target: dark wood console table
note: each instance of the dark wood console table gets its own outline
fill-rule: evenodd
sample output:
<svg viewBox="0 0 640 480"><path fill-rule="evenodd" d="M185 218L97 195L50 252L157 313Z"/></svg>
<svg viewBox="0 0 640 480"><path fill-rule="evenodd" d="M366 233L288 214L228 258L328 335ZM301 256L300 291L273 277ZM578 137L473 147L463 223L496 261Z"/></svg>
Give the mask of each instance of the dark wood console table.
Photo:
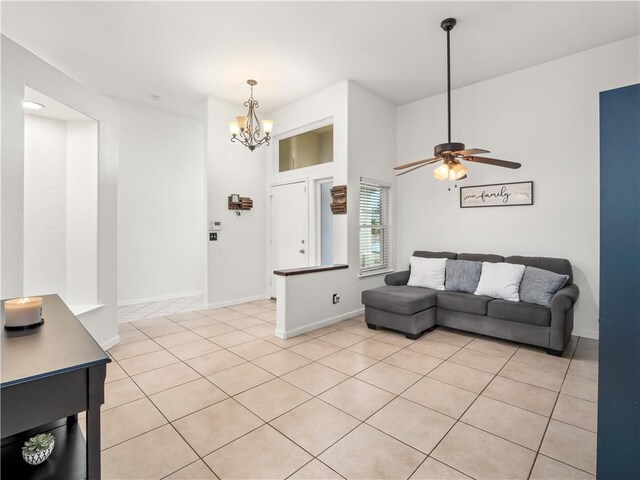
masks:
<svg viewBox="0 0 640 480"><path fill-rule="evenodd" d="M1 401L0 431L2 439L2 478L51 479L100 478L100 407L104 402L104 384L107 365L111 360L57 295L45 295L43 306L44 325L36 329L17 332L2 329L0 341L1 363L0 395ZM56 443L51 457L41 465L31 466L22 460L20 448L28 437L47 430L54 435ZM86 446L77 423L77 414L86 410Z"/></svg>

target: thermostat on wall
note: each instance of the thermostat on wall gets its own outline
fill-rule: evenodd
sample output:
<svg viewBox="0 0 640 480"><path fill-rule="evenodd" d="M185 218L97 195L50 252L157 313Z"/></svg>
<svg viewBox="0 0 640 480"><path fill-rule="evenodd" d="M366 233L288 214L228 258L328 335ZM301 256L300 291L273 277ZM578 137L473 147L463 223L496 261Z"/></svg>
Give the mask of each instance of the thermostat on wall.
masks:
<svg viewBox="0 0 640 480"><path fill-rule="evenodd" d="M221 231L222 229L222 222L220 221L209 221L209 230L210 232Z"/></svg>

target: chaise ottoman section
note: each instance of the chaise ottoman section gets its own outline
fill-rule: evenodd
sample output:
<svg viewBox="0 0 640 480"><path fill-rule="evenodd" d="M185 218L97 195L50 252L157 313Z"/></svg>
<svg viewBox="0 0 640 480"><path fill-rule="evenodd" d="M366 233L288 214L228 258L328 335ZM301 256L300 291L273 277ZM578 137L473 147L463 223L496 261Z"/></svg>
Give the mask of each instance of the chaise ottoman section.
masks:
<svg viewBox="0 0 640 480"><path fill-rule="evenodd" d="M418 287L388 285L362 292L362 302L365 306L365 318L369 328L383 327L403 332L407 338L417 339L421 333L435 326L436 320L436 305L437 299L435 290Z"/></svg>

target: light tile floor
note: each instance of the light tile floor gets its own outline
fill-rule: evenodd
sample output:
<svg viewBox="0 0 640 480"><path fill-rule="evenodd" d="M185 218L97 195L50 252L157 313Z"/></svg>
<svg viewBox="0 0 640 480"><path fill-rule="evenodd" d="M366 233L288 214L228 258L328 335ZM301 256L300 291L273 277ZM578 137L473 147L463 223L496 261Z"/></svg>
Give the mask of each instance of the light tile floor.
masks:
<svg viewBox="0 0 640 480"><path fill-rule="evenodd" d="M159 301L123 306L118 307L118 322L130 322L149 317L154 317L166 315L171 315L185 311L191 311L199 308L203 308L203 295L191 296L168 300Z"/></svg>
<svg viewBox="0 0 640 480"><path fill-rule="evenodd" d="M563 358L551 357L538 349L440 328L414 342L395 332L368 330L361 316L286 341L274 337L275 302L265 300L221 309L186 311L200 300L159 306L148 305L137 321L120 325L122 343L109 351L114 361L108 365L105 403L102 414L104 479L307 478L403 478L422 479L455 478L546 479L595 478L597 387L597 341L574 337ZM127 306L123 316L134 316Z"/></svg>

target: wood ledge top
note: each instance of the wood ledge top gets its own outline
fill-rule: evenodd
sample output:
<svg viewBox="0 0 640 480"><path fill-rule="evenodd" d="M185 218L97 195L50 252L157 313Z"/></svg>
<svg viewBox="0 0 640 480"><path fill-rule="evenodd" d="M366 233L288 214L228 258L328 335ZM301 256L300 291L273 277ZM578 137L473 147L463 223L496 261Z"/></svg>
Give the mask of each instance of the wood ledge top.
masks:
<svg viewBox="0 0 640 480"><path fill-rule="evenodd" d="M279 270L274 271L274 275L285 276L290 276L307 274L312 273L329 271L343 269L347 269L349 265L341 264L335 264L337 265L316 266L297 268L293 269Z"/></svg>

